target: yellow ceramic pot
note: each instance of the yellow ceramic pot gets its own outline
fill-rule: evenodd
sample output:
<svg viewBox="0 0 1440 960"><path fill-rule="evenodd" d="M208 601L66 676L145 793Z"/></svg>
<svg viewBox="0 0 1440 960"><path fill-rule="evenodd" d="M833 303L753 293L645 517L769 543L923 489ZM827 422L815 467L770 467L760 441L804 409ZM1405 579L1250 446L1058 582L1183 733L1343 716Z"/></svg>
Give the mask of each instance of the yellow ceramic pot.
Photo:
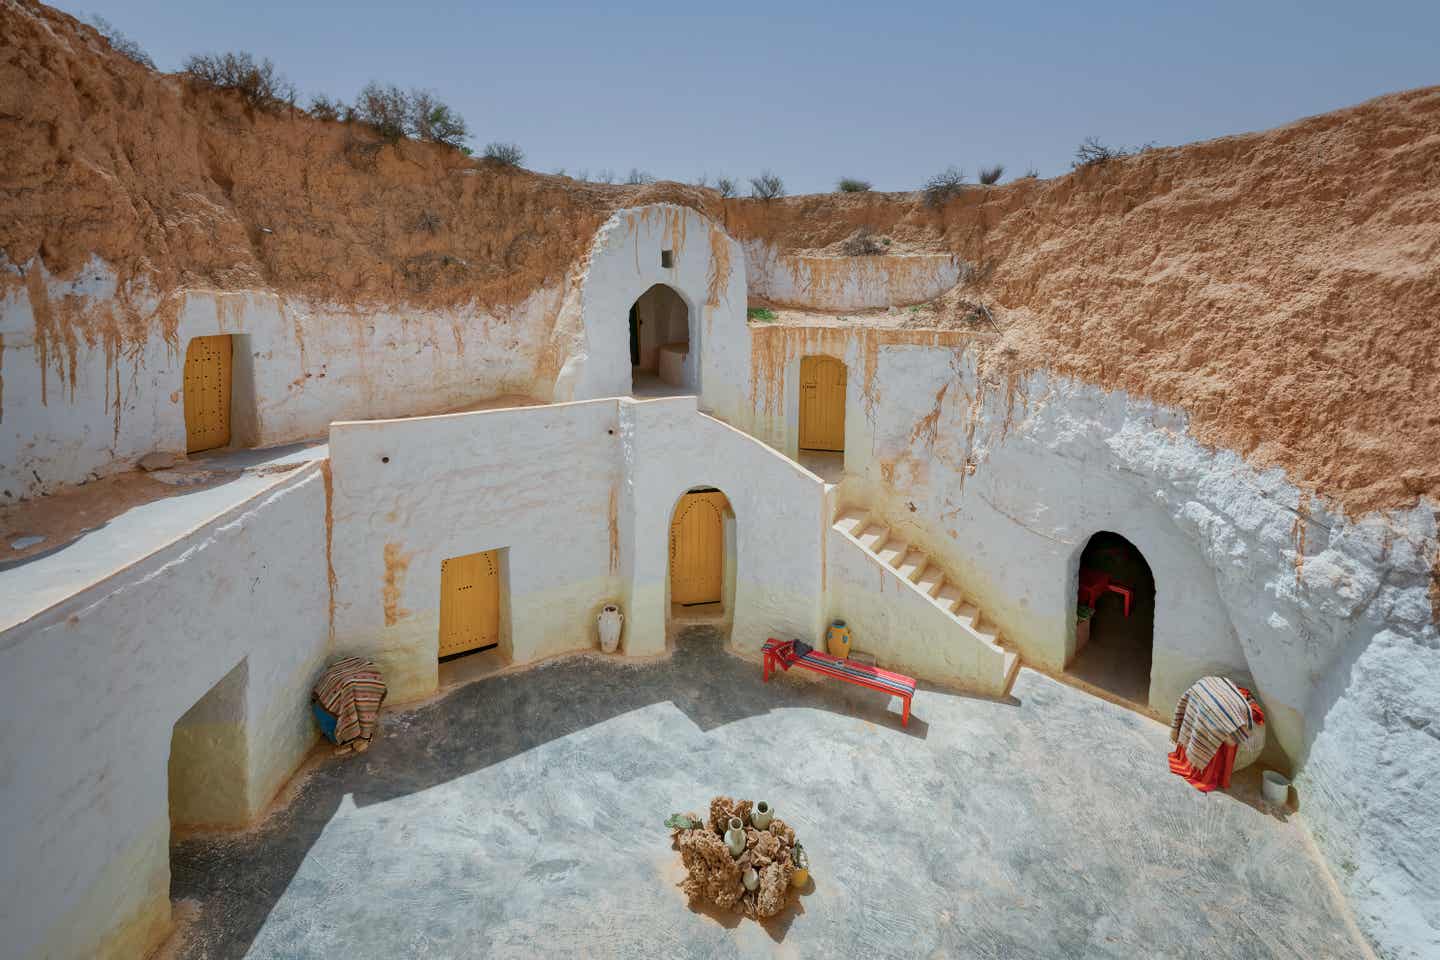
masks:
<svg viewBox="0 0 1440 960"><path fill-rule="evenodd" d="M835 619L827 632L827 650L830 655L842 659L849 657L852 643L851 632L844 620Z"/></svg>

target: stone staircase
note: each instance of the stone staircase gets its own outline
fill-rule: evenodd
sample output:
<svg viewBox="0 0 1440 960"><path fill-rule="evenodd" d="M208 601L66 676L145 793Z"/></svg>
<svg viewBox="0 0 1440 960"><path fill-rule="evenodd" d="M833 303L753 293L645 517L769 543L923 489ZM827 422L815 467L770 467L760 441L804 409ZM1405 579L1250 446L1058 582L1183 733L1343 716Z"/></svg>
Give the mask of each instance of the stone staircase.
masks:
<svg viewBox="0 0 1440 960"><path fill-rule="evenodd" d="M893 534L887 524L861 507L842 506L832 526L835 530L867 552L901 584L924 597L954 625L956 644L978 644L993 654L978 658L985 665L983 677L959 677L1000 696L1008 695L1020 666L1020 657L1015 651L1006 649L998 627L985 621L983 613L945 572L922 551L909 545Z"/></svg>

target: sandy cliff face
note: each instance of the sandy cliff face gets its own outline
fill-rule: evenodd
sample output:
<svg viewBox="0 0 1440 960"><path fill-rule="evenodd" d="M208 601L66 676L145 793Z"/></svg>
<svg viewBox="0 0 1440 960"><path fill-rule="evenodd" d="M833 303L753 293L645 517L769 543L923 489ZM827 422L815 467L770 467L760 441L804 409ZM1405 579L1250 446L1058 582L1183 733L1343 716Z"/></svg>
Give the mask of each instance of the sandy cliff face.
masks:
<svg viewBox="0 0 1440 960"><path fill-rule="evenodd" d="M1440 494L1440 366L1440 87L1398 94L1266 132L1153 151L1048 181L1024 180L998 188L973 187L937 211L910 195L840 195L792 198L768 204L727 202L727 228L740 239L763 239L789 255L824 251L862 225L895 239L894 252L951 252L978 266L978 279L956 291L992 306L1004 334L998 360L1023 370L1045 369L1182 408L1202 442L1237 450L1261 466L1284 466L1292 477L1356 509L1413 505L1420 494Z"/></svg>
<svg viewBox="0 0 1440 960"><path fill-rule="evenodd" d="M295 110L275 116L248 110L235 96L195 89L178 77L155 74L113 53L91 28L31 0L2 0L0 12L0 249L10 264L23 268L39 257L53 276L73 277L93 255L136 281L161 289L188 286L271 289L331 301L438 308L469 304L492 308L513 305L560 277L583 255L600 223L615 209L641 202L682 199L703 207L703 194L677 185L605 187L483 164L447 148L409 141L389 147L364 127L316 121Z"/></svg>

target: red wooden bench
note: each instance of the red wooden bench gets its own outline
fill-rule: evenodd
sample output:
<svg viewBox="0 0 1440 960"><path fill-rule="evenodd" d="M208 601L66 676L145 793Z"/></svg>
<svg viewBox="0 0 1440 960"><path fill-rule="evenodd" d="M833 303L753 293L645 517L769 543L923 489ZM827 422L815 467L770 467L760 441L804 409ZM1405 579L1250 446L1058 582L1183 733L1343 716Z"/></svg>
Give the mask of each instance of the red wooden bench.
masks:
<svg viewBox="0 0 1440 960"><path fill-rule="evenodd" d="M911 677L839 658L815 650L799 655L793 653L792 642L770 638L761 646L764 657L764 680L768 681L775 667L798 665L818 673L871 689L899 697L903 701L902 726L908 726L912 700L917 682Z"/></svg>

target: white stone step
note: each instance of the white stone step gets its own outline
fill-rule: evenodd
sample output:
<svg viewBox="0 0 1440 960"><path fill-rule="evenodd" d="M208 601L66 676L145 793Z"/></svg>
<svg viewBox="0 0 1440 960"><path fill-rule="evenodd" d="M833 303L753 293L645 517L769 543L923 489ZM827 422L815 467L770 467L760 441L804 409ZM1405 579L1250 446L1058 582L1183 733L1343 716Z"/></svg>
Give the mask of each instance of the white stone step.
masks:
<svg viewBox="0 0 1440 960"><path fill-rule="evenodd" d="M954 584L946 582L932 599L953 616L955 609L964 603L964 596Z"/></svg>
<svg viewBox="0 0 1440 960"><path fill-rule="evenodd" d="M835 528L853 536L863 529L868 517L868 512L858 508L844 508L834 524Z"/></svg>
<svg viewBox="0 0 1440 960"><path fill-rule="evenodd" d="M897 538L891 537L874 552L880 561L891 568L895 568L907 549L907 545Z"/></svg>
<svg viewBox="0 0 1440 960"><path fill-rule="evenodd" d="M909 550L898 563L894 564L897 572L904 579L914 582L916 574L927 565L927 556L918 550Z"/></svg>
<svg viewBox="0 0 1440 960"><path fill-rule="evenodd" d="M938 566L931 564L924 567L922 571L914 578L914 582L924 593L933 598L937 595L945 581L944 573Z"/></svg>
<svg viewBox="0 0 1440 960"><path fill-rule="evenodd" d="M967 626L978 632L981 614L978 608L973 603L963 602L952 610L953 614Z"/></svg>
<svg viewBox="0 0 1440 960"><path fill-rule="evenodd" d="M883 524L871 523L864 527L857 537L862 546L873 553L876 549L883 544L888 535L888 530Z"/></svg>

